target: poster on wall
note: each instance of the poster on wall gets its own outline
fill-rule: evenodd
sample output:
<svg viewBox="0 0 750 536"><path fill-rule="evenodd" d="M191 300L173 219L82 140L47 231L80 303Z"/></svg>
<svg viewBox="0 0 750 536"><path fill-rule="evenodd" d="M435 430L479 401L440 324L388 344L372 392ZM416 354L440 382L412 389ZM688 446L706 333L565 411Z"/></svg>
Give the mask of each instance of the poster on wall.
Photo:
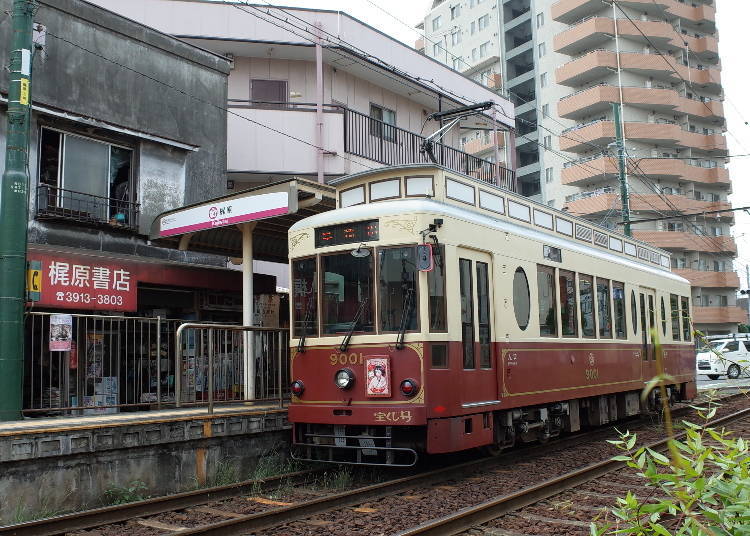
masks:
<svg viewBox="0 0 750 536"><path fill-rule="evenodd" d="M64 314L55 314L50 316L49 347L49 351L70 351L72 343L72 315Z"/></svg>
<svg viewBox="0 0 750 536"><path fill-rule="evenodd" d="M373 397L391 397L390 386L390 371L389 358L385 356L372 357L366 359L366 365L367 380L366 387L366 396Z"/></svg>

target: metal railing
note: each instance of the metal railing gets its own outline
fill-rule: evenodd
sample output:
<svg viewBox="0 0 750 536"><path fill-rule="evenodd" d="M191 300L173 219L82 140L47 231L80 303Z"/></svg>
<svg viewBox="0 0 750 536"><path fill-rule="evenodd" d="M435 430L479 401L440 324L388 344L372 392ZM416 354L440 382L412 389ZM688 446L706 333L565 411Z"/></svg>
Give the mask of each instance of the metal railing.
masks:
<svg viewBox="0 0 750 536"><path fill-rule="evenodd" d="M36 191L36 215L38 219L63 219L91 225L103 225L130 230L137 230L140 207L138 203L60 188L44 184L39 184Z"/></svg>
<svg viewBox="0 0 750 536"><path fill-rule="evenodd" d="M193 323L185 323L178 327L175 335L174 368L178 373L175 378L175 399L177 407L206 404L209 413L213 413L214 403L277 401L281 408L286 398L289 382L289 330L284 328L264 328L251 326ZM245 376L248 369L254 370L251 377Z"/></svg>
<svg viewBox="0 0 750 536"><path fill-rule="evenodd" d="M417 163L430 163L431 161L421 149L424 137L347 108L345 115L345 152L387 165L401 165ZM433 147L435 156L440 164L450 169L505 188L514 191L518 191L514 171L441 143L434 143Z"/></svg>
<svg viewBox="0 0 750 536"><path fill-rule="evenodd" d="M215 403L233 403L249 401L278 401L280 406L284 405L289 379L289 329L262 328L220 324L194 324L172 319L84 314L71 314L71 331L64 339L70 339L70 349L52 351L50 341L60 342L57 328L53 329L52 316L58 313L32 312L26 315L24 398L23 414L27 416L69 416L107 414L128 411L148 411L166 407L207 406L210 413ZM246 382L244 370L250 354L245 354L245 333L250 333L255 371L252 382ZM252 396L244 396L247 384L252 385Z"/></svg>
<svg viewBox="0 0 750 536"><path fill-rule="evenodd" d="M175 370L169 357L173 353L174 334L181 321L159 318L77 314L71 314L71 325L69 350L52 350L50 341L59 335L52 330L51 319L53 313L31 312L25 316L25 365L23 414L28 415L85 415L157 409L174 403L174 386Z"/></svg>

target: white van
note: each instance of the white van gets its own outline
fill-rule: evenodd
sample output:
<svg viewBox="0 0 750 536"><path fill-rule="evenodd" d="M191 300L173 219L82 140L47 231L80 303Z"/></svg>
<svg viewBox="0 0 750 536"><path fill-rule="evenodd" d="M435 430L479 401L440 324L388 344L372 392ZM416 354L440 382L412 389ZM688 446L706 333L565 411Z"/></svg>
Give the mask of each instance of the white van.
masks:
<svg viewBox="0 0 750 536"><path fill-rule="evenodd" d="M698 348L696 357L697 375L707 375L710 379L715 380L722 376L726 376L731 379L735 379L743 375L750 375L750 334L738 334L718 337L714 336L708 337L708 345L703 344Z"/></svg>

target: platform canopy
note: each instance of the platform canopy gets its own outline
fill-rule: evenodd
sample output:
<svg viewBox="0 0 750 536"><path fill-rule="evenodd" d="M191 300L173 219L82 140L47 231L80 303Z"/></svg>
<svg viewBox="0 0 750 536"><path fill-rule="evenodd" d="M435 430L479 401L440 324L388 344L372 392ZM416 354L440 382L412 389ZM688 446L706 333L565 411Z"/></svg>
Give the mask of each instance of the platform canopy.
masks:
<svg viewBox="0 0 750 536"><path fill-rule="evenodd" d="M336 201L335 188L300 178L293 178L257 187L165 212L156 217L151 227L150 240L159 246L243 258L242 234L240 228L243 224L255 222L253 233L253 258L259 260L286 263L288 259L287 231L294 223L309 216L334 209Z"/></svg>

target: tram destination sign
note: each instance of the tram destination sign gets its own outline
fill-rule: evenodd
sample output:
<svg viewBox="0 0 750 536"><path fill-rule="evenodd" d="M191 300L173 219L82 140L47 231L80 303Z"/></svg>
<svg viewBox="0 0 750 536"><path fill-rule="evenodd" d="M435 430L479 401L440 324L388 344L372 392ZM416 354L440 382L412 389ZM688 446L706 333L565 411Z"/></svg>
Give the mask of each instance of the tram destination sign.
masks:
<svg viewBox="0 0 750 536"><path fill-rule="evenodd" d="M335 225L315 229L315 248L351 243L360 243L379 239L379 224L378 220L369 220Z"/></svg>

